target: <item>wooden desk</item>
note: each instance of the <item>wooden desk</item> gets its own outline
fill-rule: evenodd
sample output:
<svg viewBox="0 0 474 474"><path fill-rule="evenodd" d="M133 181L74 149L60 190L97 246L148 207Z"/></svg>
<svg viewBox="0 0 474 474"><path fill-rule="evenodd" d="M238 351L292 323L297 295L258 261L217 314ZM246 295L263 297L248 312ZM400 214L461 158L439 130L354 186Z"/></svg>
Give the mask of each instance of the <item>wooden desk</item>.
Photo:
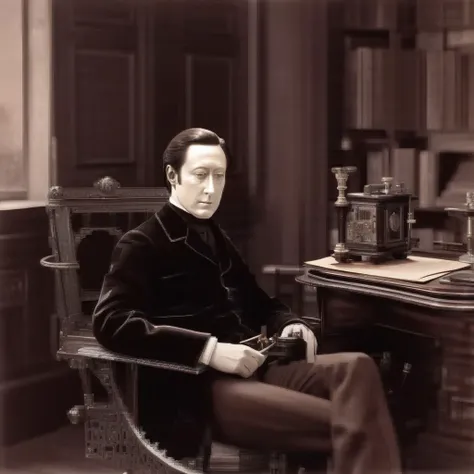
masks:
<svg viewBox="0 0 474 474"><path fill-rule="evenodd" d="M312 270L311 277L307 268L304 275L297 277L296 282L316 288L318 301L317 308L322 325L320 352L361 351L374 355L383 352L390 353L392 360L391 369L384 374L384 383L394 394L390 397L392 413L400 435L407 467L444 470L464 469L469 472L474 471L474 287L445 285L436 280L423 285L346 273L321 268ZM411 371L403 383L403 368L405 363L411 364Z"/></svg>

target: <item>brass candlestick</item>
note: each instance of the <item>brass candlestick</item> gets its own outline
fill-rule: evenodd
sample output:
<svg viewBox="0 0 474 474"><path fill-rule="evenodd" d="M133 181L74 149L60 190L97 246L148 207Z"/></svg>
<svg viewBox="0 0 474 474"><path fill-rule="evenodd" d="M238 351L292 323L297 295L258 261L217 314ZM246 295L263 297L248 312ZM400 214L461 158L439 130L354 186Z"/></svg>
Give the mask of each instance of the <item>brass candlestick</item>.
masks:
<svg viewBox="0 0 474 474"><path fill-rule="evenodd" d="M358 169L354 166L348 166L346 167L335 167L331 168L332 173L334 173L337 183L338 197L334 204L336 208L338 227L338 241L335 246L333 256L338 262L343 262L348 260L349 255L349 251L346 245L346 218L350 204L346 197L347 183L350 174L355 172Z"/></svg>
<svg viewBox="0 0 474 474"><path fill-rule="evenodd" d="M465 217L467 222L466 225L466 253L460 256L458 260L463 263L467 263L471 265L471 269L462 271L456 272L441 279L442 283L453 283L474 285L474 203L474 192L466 192L466 201L464 207L458 208L445 208L449 215Z"/></svg>

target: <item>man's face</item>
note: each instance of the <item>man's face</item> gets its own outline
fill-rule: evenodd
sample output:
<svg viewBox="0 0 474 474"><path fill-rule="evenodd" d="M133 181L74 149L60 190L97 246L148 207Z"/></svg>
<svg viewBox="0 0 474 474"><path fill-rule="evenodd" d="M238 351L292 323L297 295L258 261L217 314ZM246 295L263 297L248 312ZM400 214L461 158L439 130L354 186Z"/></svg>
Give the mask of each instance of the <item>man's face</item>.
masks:
<svg viewBox="0 0 474 474"><path fill-rule="evenodd" d="M225 154L222 148L218 145L200 145L194 144L189 147L182 167L179 174L180 179L176 179L175 184L172 188L172 193L186 210L197 218L204 219L210 218L215 213L219 206L225 185L225 176L227 164Z"/></svg>

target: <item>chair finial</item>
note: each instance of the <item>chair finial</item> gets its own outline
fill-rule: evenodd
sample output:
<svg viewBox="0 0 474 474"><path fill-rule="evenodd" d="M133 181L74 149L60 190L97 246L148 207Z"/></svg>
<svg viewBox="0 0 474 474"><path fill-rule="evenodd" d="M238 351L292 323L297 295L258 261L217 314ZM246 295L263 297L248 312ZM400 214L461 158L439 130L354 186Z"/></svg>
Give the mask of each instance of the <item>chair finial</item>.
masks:
<svg viewBox="0 0 474 474"><path fill-rule="evenodd" d="M48 193L48 198L53 200L56 199L60 199L63 195L63 188L60 186L51 186Z"/></svg>
<svg viewBox="0 0 474 474"><path fill-rule="evenodd" d="M94 187L99 190L102 194L111 195L109 194L114 194L121 186L119 182L113 178L108 176L106 176L94 182Z"/></svg>

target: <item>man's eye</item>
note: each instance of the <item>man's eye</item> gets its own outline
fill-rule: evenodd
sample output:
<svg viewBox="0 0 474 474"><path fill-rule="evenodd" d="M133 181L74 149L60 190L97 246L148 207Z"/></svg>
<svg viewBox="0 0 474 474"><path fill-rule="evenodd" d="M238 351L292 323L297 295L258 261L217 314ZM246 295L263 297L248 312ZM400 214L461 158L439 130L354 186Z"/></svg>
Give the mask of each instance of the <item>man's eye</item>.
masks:
<svg viewBox="0 0 474 474"><path fill-rule="evenodd" d="M217 174L216 177L218 179L222 179L226 176L223 174Z"/></svg>
<svg viewBox="0 0 474 474"><path fill-rule="evenodd" d="M203 173L197 173L196 175L199 179L203 179L205 178L205 174Z"/></svg>

